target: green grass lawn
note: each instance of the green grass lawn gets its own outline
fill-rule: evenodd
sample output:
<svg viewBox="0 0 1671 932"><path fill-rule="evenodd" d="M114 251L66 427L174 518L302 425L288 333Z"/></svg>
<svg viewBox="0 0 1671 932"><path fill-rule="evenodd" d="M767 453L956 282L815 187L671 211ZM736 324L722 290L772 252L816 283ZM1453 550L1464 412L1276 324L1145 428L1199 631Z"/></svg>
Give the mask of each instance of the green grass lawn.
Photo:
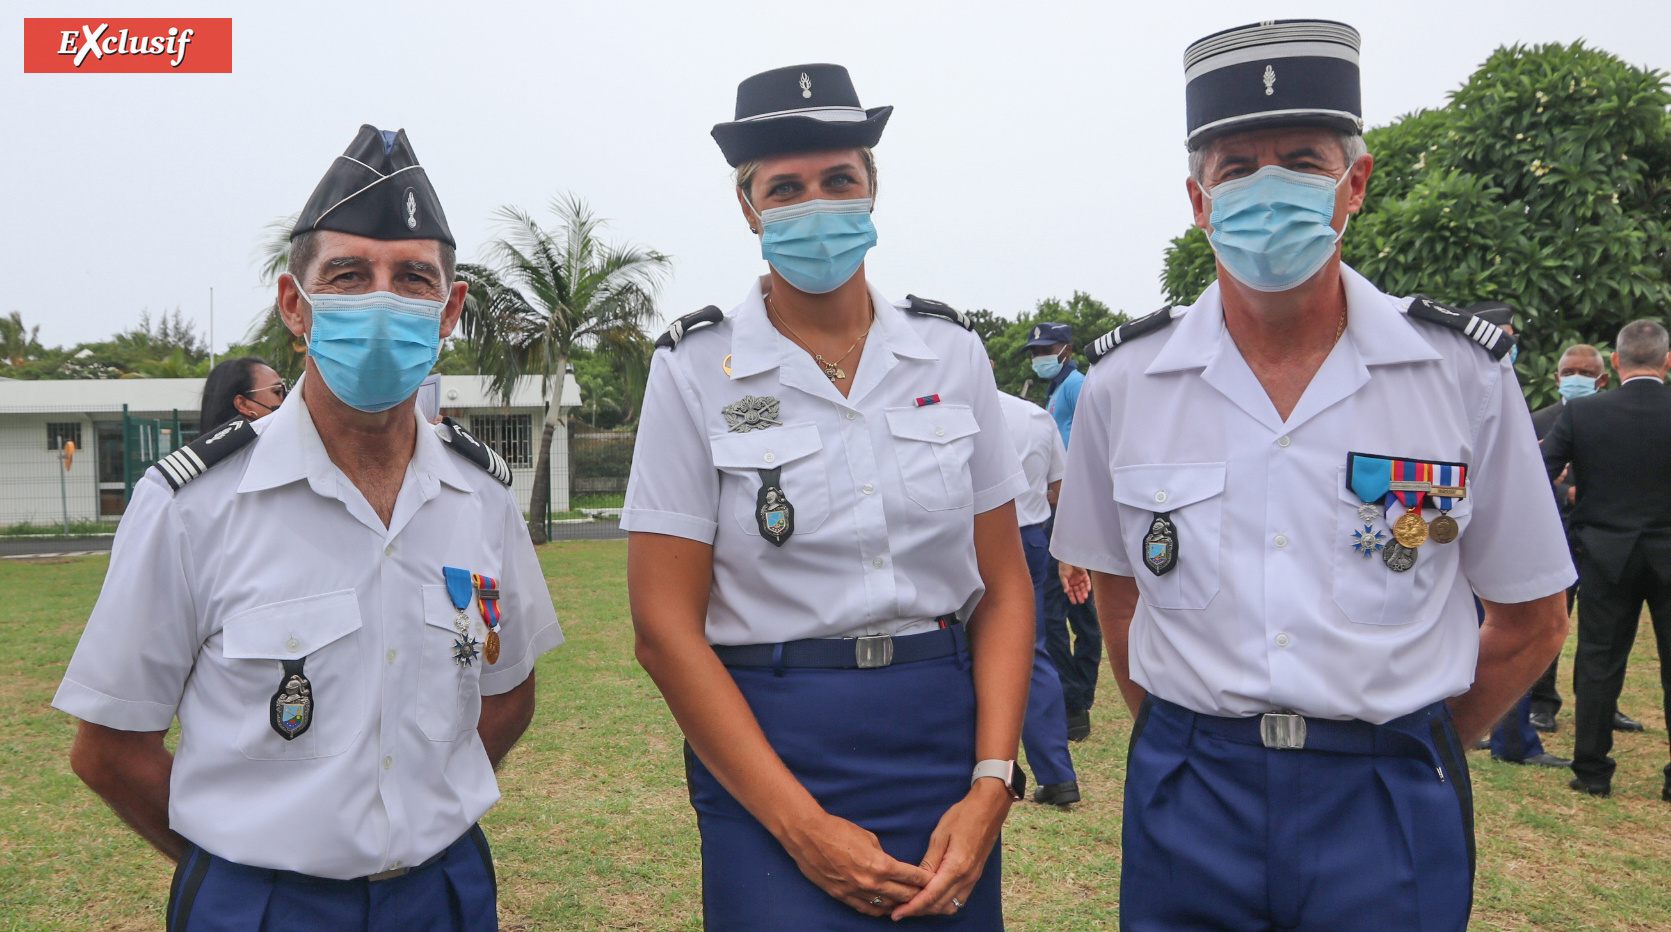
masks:
<svg viewBox="0 0 1671 932"><path fill-rule="evenodd" d="M540 705L534 725L500 772L504 799L483 821L496 849L505 930L700 929L697 839L684 788L679 734L653 686L633 661L624 587L624 542L564 542L541 547L541 556L569 641L539 664ZM0 930L159 930L172 865L141 843L69 772L66 755L75 723L48 705L102 581L106 557L0 562L0 636L9 647L0 658L0 754ZM1474 929L1663 930L1671 927L1671 807L1657 796L1667 748L1651 637L1640 637L1622 705L1651 729L1645 734L1619 736L1614 798L1594 801L1566 790L1567 772L1494 764L1482 753L1471 754L1477 791L1480 868ZM1006 832L1006 896L1009 927L1020 931L1116 928L1121 784L1128 717L1106 702L1096 710L1093 738L1074 748L1086 801L1069 812L1023 804L1015 809ZM1570 710L1548 744L1557 754L1571 753ZM1561 678L1569 683L1570 643Z"/></svg>

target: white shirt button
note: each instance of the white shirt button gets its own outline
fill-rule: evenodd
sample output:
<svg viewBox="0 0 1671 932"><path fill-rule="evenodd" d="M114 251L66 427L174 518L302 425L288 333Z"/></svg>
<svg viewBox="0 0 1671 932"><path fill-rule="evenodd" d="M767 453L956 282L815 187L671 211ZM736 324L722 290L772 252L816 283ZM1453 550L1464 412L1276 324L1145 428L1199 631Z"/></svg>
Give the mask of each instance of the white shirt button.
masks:
<svg viewBox="0 0 1671 932"><path fill-rule="evenodd" d="M1167 501L1168 495L1165 490L1155 492L1154 499L1156 503L1163 503Z"/></svg>
<svg viewBox="0 0 1671 932"><path fill-rule="evenodd" d="M857 416L856 412L850 410L845 412L845 418L848 420L854 420Z"/></svg>
<svg viewBox="0 0 1671 932"><path fill-rule="evenodd" d="M386 546L383 551L385 555L392 555L395 548L394 542L389 542Z"/></svg>
<svg viewBox="0 0 1671 932"><path fill-rule="evenodd" d="M1275 547L1282 548L1286 547L1289 541L1285 535L1281 534L1277 534L1274 538Z"/></svg>
<svg viewBox="0 0 1671 932"><path fill-rule="evenodd" d="M382 761L383 770L387 771L392 768L392 756L385 756Z"/></svg>
<svg viewBox="0 0 1671 932"><path fill-rule="evenodd" d="M934 429L935 436L939 437L943 437L945 434L945 428L938 427Z"/></svg>
<svg viewBox="0 0 1671 932"><path fill-rule="evenodd" d="M872 566L877 569L884 568L885 562L882 558L878 557L872 560Z"/></svg>
<svg viewBox="0 0 1671 932"><path fill-rule="evenodd" d="M764 461L769 464L775 462L775 454L767 452L763 457Z"/></svg>
<svg viewBox="0 0 1671 932"><path fill-rule="evenodd" d="M867 483L860 488L864 495L868 495L873 494L875 490L873 484Z"/></svg>
<svg viewBox="0 0 1671 932"><path fill-rule="evenodd" d="M1277 646L1286 648L1289 645L1291 640L1289 635L1286 633L1280 633L1276 635L1274 640Z"/></svg>
<svg viewBox="0 0 1671 932"><path fill-rule="evenodd" d="M1286 448L1290 446L1291 442L1291 438L1287 435L1282 435L1277 441L1278 446L1282 448Z"/></svg>
<svg viewBox="0 0 1671 932"><path fill-rule="evenodd" d="M293 653L299 648L299 640L293 637L288 639L285 643L287 650Z"/></svg>
<svg viewBox="0 0 1671 932"><path fill-rule="evenodd" d="M396 661L397 653L394 649L389 649L386 653L386 663L392 664Z"/></svg>

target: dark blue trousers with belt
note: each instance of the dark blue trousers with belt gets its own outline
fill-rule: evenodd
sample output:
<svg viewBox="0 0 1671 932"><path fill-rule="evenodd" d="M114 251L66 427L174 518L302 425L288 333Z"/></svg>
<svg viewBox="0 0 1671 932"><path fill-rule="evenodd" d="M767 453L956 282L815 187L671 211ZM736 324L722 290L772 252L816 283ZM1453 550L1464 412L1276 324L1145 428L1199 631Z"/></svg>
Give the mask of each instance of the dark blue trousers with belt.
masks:
<svg viewBox="0 0 1671 932"><path fill-rule="evenodd" d="M1069 600L1060 582L1058 561L1050 556L1046 569L1044 584L1044 606L1047 649L1058 672L1066 708L1070 714L1089 710L1094 704L1096 687L1102 655L1103 639L1093 600L1089 596L1084 603L1074 604ZM1053 518L1045 527L1047 538L1053 525Z"/></svg>
<svg viewBox="0 0 1671 932"><path fill-rule="evenodd" d="M1121 928L1130 932L1314 930L1320 932L1462 932L1471 908L1473 865L1472 795L1463 753L1443 702L1382 725L1308 720L1305 749L1274 749L1261 743L1259 718L1235 719L1201 715L1151 696L1139 711L1128 759L1122 853Z"/></svg>
<svg viewBox="0 0 1671 932"><path fill-rule="evenodd" d="M236 864L191 845L179 862L172 885L166 919L166 932L449 932L497 932L496 881L490 849L480 827L474 827L433 860L401 876L385 880L337 880Z"/></svg>
<svg viewBox="0 0 1671 932"><path fill-rule="evenodd" d="M718 650L775 753L825 810L875 834L885 852L902 863L919 864L927 852L930 835L946 811L968 794L975 757L975 702L972 674L960 626L893 640L956 643L955 654L867 669L827 669L793 666L795 650L777 650L783 666L737 666ZM730 794L686 746L688 785L701 836L704 921L707 932L832 932L910 928L995 932L1002 929L1000 850L996 844L968 901L955 915L916 918L900 923L859 913L807 880L783 846ZM768 657L774 645L760 645Z"/></svg>
<svg viewBox="0 0 1671 932"><path fill-rule="evenodd" d="M1047 534L1041 524L1021 528L1022 542L1034 589L1036 634L1032 673L1022 739L1027 759L1036 785L1047 786L1076 781L1067 735L1065 704L1058 672L1048 649L1045 604L1045 583L1050 562Z"/></svg>

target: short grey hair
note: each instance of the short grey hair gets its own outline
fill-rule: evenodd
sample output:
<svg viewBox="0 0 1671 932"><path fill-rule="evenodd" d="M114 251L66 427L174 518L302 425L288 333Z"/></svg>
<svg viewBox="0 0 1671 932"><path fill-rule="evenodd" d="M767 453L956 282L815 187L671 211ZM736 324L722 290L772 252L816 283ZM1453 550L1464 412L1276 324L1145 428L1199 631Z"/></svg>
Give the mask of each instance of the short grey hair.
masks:
<svg viewBox="0 0 1671 932"><path fill-rule="evenodd" d="M320 231L310 230L296 236L291 240L287 256L286 270L299 283L303 281L318 253L317 235ZM443 287L448 289L455 280L456 268L456 249L443 241L437 241L439 248L439 258L444 279Z"/></svg>
<svg viewBox="0 0 1671 932"><path fill-rule="evenodd" d="M1587 356L1592 357L1601 362L1605 362L1601 353L1595 346L1584 343L1578 343L1569 346L1563 350L1560 359L1577 356Z"/></svg>
<svg viewBox="0 0 1671 932"><path fill-rule="evenodd" d="M1347 168L1369 152L1362 134L1340 130L1337 134L1337 140L1342 150ZM1214 140L1189 153L1189 177L1204 188L1203 176L1208 156L1216 141Z"/></svg>
<svg viewBox="0 0 1671 932"><path fill-rule="evenodd" d="M1671 352L1671 339L1665 327L1655 320L1643 319L1629 323L1619 332L1616 344L1620 369L1657 369L1664 365L1667 354Z"/></svg>

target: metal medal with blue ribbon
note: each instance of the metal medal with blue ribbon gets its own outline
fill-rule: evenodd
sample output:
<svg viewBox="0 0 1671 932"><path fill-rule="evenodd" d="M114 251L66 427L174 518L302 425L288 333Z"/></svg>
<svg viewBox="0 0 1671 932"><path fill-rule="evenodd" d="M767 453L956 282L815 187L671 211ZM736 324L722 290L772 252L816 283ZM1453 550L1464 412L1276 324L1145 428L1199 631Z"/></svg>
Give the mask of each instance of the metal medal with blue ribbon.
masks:
<svg viewBox="0 0 1671 932"><path fill-rule="evenodd" d="M453 624L459 635L454 644L453 655L454 662L464 666L471 666L479 654L480 642L472 636L472 627L468 609L474 599L475 589L472 574L467 570L451 567L442 567L449 599L457 611Z"/></svg>
<svg viewBox="0 0 1671 932"><path fill-rule="evenodd" d="M1459 536L1460 530L1459 524L1449 513L1455 502L1466 496L1466 464L1441 463L1433 466L1434 486L1430 495L1433 503L1442 513L1430 523L1429 529L1431 537L1436 543L1445 544L1452 542Z"/></svg>
<svg viewBox="0 0 1671 932"><path fill-rule="evenodd" d="M1383 501L1387 499L1392 476L1392 464L1390 459L1358 453L1348 453L1348 485L1363 503L1358 510L1358 516L1363 525L1361 530L1354 529L1351 545L1355 552L1367 557L1382 549L1386 541L1386 536L1373 525L1384 513Z"/></svg>

